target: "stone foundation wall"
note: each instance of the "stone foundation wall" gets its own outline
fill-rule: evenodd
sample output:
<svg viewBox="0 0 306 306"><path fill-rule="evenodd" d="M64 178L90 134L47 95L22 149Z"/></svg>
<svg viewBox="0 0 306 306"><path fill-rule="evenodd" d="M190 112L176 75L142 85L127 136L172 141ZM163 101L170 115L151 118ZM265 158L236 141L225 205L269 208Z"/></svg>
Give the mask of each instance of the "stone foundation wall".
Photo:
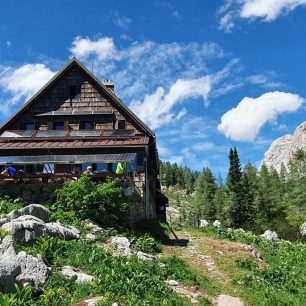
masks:
<svg viewBox="0 0 306 306"><path fill-rule="evenodd" d="M56 197L55 190L63 185L61 184L7 184L3 185L0 185L0 195L8 195L13 199L17 198L21 198L25 201L31 203L36 203L41 204L48 203L52 203L56 201Z"/></svg>

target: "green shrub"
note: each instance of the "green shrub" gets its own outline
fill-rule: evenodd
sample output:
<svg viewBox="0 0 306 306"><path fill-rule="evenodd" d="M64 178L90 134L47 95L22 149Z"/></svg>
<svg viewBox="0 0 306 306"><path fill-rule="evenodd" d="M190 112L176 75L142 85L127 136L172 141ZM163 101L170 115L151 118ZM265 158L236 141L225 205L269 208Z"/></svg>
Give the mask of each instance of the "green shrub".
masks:
<svg viewBox="0 0 306 306"><path fill-rule="evenodd" d="M153 254L161 252L162 248L160 243L158 242L152 237L148 234L144 234L146 235L137 238L137 237L130 239L132 248L137 251L140 251L148 253Z"/></svg>
<svg viewBox="0 0 306 306"><path fill-rule="evenodd" d="M11 200L9 196L5 196L1 198L0 199L0 214L7 214L12 211L12 210L21 208L24 206L24 202L20 200L18 201L15 200L14 202Z"/></svg>
<svg viewBox="0 0 306 306"><path fill-rule="evenodd" d="M26 286L26 287L21 289L16 285L15 284L16 292L17 293L11 294L4 294L0 292L0 305L3 306L29 306L33 305L31 299L32 289L30 286Z"/></svg>
<svg viewBox="0 0 306 306"><path fill-rule="evenodd" d="M81 176L79 180L65 183L63 187L57 190L57 200L56 204L58 208L71 214L71 211L76 212L79 219L89 218L101 224L113 224L119 220L124 220L124 218L132 206L132 201L130 198L124 197L123 190L120 186L120 182L118 180L108 179L106 183L102 184L96 184L91 181L90 177L85 176Z"/></svg>

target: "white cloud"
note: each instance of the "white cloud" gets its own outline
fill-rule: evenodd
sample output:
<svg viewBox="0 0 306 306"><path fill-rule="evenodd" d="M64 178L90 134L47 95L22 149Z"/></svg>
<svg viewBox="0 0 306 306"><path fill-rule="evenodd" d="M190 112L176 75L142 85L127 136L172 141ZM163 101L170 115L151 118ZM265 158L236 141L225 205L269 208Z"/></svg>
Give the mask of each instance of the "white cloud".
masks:
<svg viewBox="0 0 306 306"><path fill-rule="evenodd" d="M115 53L116 55L116 50L112 38L106 37L101 38L96 40L92 40L88 38L83 38L79 36L74 39L72 43L72 47L69 49L72 54L81 60L87 60L91 56L95 56L101 61L111 58Z"/></svg>
<svg viewBox="0 0 306 306"><path fill-rule="evenodd" d="M219 25L220 29L230 32L234 26L234 22L238 19L253 19L260 18L266 22L270 22L276 19L281 15L286 14L295 9L299 6L306 6L306 0L226 0L219 10L220 20Z"/></svg>
<svg viewBox="0 0 306 306"><path fill-rule="evenodd" d="M135 101L130 104L131 109L137 113L141 119L145 121L151 128L158 128L173 121L176 116L179 120L186 112L186 110L181 110L177 115L172 109L179 103L188 98L195 98L200 97L206 100L211 89L212 85L210 76L205 76L201 78L192 80L178 80L172 85L167 94L165 94L165 90L160 86L152 95L145 96L143 102Z"/></svg>
<svg viewBox="0 0 306 306"><path fill-rule="evenodd" d="M275 91L275 92L266 93L257 98L252 98L246 97L234 108L225 113L221 119L221 123L216 128L227 137L237 141L254 141L258 135L260 130L265 123L275 120L279 114L290 112L294 112L300 108L304 102L303 98L295 94Z"/></svg>
<svg viewBox="0 0 306 306"><path fill-rule="evenodd" d="M27 64L15 69L11 67L7 67L3 69L0 73L0 85L3 91L11 94L10 100L6 102L9 104L13 104L17 102L20 98L24 97L28 99L37 91L48 81L52 78L55 73L48 68L43 64Z"/></svg>
<svg viewBox="0 0 306 306"><path fill-rule="evenodd" d="M130 25L132 21L132 19L125 16L119 14L119 12L115 12L114 17L113 19L112 17L113 23L113 24L123 29L127 29Z"/></svg>

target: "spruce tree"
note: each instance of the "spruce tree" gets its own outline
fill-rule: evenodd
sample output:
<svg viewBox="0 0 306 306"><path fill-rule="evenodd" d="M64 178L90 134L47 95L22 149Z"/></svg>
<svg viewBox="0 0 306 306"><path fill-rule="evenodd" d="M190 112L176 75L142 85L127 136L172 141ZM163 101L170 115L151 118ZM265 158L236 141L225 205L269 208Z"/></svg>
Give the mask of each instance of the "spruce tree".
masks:
<svg viewBox="0 0 306 306"><path fill-rule="evenodd" d="M242 175L241 166L238 154L236 147L230 149L229 158L230 163L227 180L227 186L229 193L230 201L231 203L229 209L229 214L230 222L233 227L239 227L245 222L244 201L242 185Z"/></svg>

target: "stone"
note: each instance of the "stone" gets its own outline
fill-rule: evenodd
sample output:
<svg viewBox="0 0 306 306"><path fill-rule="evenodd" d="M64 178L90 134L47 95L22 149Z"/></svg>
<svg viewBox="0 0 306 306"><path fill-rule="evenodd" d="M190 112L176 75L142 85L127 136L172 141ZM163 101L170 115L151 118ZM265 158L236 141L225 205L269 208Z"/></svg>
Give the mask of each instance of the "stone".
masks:
<svg viewBox="0 0 306 306"><path fill-rule="evenodd" d="M218 228L218 230L221 226L221 222L219 220L215 220L213 223L213 227Z"/></svg>
<svg viewBox="0 0 306 306"><path fill-rule="evenodd" d="M88 233L90 234L86 234L85 239L89 241L95 242L97 238L96 239L96 235L92 234Z"/></svg>
<svg viewBox="0 0 306 306"><path fill-rule="evenodd" d="M130 243L128 239L129 238L117 236L112 236L111 239L111 243L115 245L117 248L122 250L130 248Z"/></svg>
<svg viewBox="0 0 306 306"><path fill-rule="evenodd" d="M276 232L269 230L267 230L260 236L270 241L275 241L279 240L278 236Z"/></svg>
<svg viewBox="0 0 306 306"><path fill-rule="evenodd" d="M180 284L175 280L169 280L168 283L170 286L177 286Z"/></svg>
<svg viewBox="0 0 306 306"><path fill-rule="evenodd" d="M10 222L10 219L9 219L5 217L1 217L0 220L0 227L6 223Z"/></svg>
<svg viewBox="0 0 306 306"><path fill-rule="evenodd" d="M47 279L51 272L51 269L45 265L41 256L39 255L36 257L29 255L23 251L19 252L16 258L16 262L18 263L21 268L21 272L16 278L17 282L18 280L21 285L29 284L37 290L41 287L41 285L45 283Z"/></svg>
<svg viewBox="0 0 306 306"><path fill-rule="evenodd" d="M121 305L117 302L114 302L114 304L113 302L111 306L119 306Z"/></svg>
<svg viewBox="0 0 306 306"><path fill-rule="evenodd" d="M138 251L136 255L138 259L143 260L154 260L157 258L153 255L152 255L139 251Z"/></svg>
<svg viewBox="0 0 306 306"><path fill-rule="evenodd" d="M96 233L103 232L104 230L100 225L94 222L89 219L87 219L82 222L82 225L89 229L91 232Z"/></svg>
<svg viewBox="0 0 306 306"><path fill-rule="evenodd" d="M200 227L207 227L209 224L210 223L206 220L200 220Z"/></svg>
<svg viewBox="0 0 306 306"><path fill-rule="evenodd" d="M81 272L78 269L71 266L63 266L60 271L62 275L75 280L77 284L78 283L90 282L94 280L94 277L90 275Z"/></svg>
<svg viewBox="0 0 306 306"><path fill-rule="evenodd" d="M92 298L84 300L79 304L84 306L84 304L88 306L98 306L99 303L102 299L103 301L103 296L99 296ZM78 303L77 305L79 305Z"/></svg>
<svg viewBox="0 0 306 306"><path fill-rule="evenodd" d="M240 298L236 297L229 296L229 295L222 294L217 297L216 305L219 306L243 306L244 304L241 300Z"/></svg>
<svg viewBox="0 0 306 306"><path fill-rule="evenodd" d="M7 215L10 219L14 219L24 215L29 215L34 216L45 222L48 222L50 218L50 212L47 208L42 205L38 204L32 204L20 209L16 209L12 211Z"/></svg>
<svg viewBox="0 0 306 306"><path fill-rule="evenodd" d="M35 290L39 290L46 281L51 272L50 268L46 266L42 259L39 255L36 257L27 254L23 251L16 254L13 244L13 236L6 236L2 241L0 248L0 292L9 293L15 292L15 283L19 286L24 286L30 284Z"/></svg>
<svg viewBox="0 0 306 306"><path fill-rule="evenodd" d="M65 240L78 239L80 238L80 232L76 228L72 227L66 227L58 223L46 223L34 216L30 215L23 215L9 222L4 224L1 228L11 233L18 242L23 243L28 243L33 241L39 237L47 235L51 236L58 237Z"/></svg>
<svg viewBox="0 0 306 306"><path fill-rule="evenodd" d="M159 263L159 267L162 269L163 269L167 266L163 263Z"/></svg>
<svg viewBox="0 0 306 306"><path fill-rule="evenodd" d="M217 255L222 256L224 256L224 253L221 251L217 251L217 253L216 251Z"/></svg>
<svg viewBox="0 0 306 306"><path fill-rule="evenodd" d="M300 233L303 237L304 236L306 235L306 222L304 222L300 227Z"/></svg>
<svg viewBox="0 0 306 306"><path fill-rule="evenodd" d="M68 227L64 226L58 222L54 223L47 223L46 226L46 234L52 236L59 237L65 240L69 240L78 239L80 238L80 231L74 227L70 226Z"/></svg>

